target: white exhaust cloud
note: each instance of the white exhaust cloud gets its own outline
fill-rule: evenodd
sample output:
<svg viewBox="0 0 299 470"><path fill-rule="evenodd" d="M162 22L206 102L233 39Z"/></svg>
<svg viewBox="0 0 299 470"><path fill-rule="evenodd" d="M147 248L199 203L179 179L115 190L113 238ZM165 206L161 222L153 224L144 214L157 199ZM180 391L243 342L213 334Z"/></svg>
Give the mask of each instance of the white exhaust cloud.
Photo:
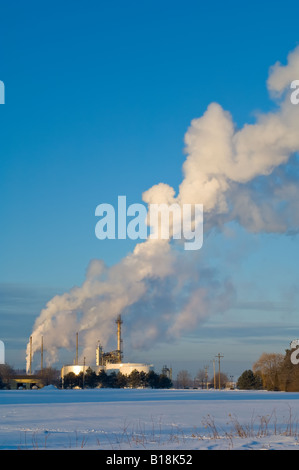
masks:
<svg viewBox="0 0 299 470"><path fill-rule="evenodd" d="M299 225L298 203L299 199L298 170L299 130L299 107L290 102L291 82L299 78L299 47L289 54L287 65L275 64L270 70L267 86L271 96L275 101L275 110L257 115L255 124L246 124L238 130L234 124L232 116L217 103L211 103L201 117L193 120L185 136L186 159L183 165L183 179L177 191L166 183L158 183L143 193L143 201L147 204L203 204L205 235L213 228L222 229L228 222L235 221L251 232L297 233ZM48 364L56 362L60 348L74 349L76 331L80 336L80 343L84 344L82 355L89 361L94 361L96 341L101 340L104 347L108 345L111 335L115 335L115 320L118 314L124 315L127 328L125 341L134 347L147 347L159 341L169 341L194 328L206 318L215 312L227 310L235 297L233 285L207 266L203 265L200 251L189 253L180 249L180 243L172 240L161 240L150 239L136 245L135 249L117 264L109 268L100 260L92 260L89 265L84 283L64 294L53 297L41 312L34 325L32 335L33 354L40 349L40 339L43 335ZM27 370L29 366L29 342L27 348Z"/></svg>

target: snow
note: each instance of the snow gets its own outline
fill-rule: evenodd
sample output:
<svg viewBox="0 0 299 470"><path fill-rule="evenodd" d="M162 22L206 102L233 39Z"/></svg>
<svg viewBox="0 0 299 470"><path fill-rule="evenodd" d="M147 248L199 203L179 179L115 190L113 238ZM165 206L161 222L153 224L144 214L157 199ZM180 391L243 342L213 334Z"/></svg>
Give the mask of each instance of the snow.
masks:
<svg viewBox="0 0 299 470"><path fill-rule="evenodd" d="M238 450L242 449L275 450L298 450L299 393L227 390L223 391L187 390L111 389L61 390L51 386L38 390L0 390L0 449L55 449L142 450L221 450L225 449Z"/></svg>

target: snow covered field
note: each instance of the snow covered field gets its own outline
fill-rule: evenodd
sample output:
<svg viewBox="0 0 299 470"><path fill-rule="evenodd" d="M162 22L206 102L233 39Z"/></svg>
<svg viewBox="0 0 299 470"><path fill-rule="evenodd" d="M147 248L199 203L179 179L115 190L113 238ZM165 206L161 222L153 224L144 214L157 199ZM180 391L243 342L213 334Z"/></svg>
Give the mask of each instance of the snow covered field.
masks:
<svg viewBox="0 0 299 470"><path fill-rule="evenodd" d="M115 389L61 390L46 387L40 390L0 391L0 449L54 449L143 450L162 450L233 449L290 449L299 450L299 393L268 392L262 391L231 391Z"/></svg>

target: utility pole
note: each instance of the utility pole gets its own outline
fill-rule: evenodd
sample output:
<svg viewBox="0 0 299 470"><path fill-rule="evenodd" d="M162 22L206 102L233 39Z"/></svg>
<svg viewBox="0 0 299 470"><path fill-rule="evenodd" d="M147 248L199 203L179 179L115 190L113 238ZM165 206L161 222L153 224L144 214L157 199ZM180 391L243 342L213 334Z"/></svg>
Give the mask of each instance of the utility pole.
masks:
<svg viewBox="0 0 299 470"><path fill-rule="evenodd" d="M213 359L213 368L214 382L214 389L216 389L216 380L215 365L215 359Z"/></svg>
<svg viewBox="0 0 299 470"><path fill-rule="evenodd" d="M43 335L41 338L41 375L43 372Z"/></svg>
<svg viewBox="0 0 299 470"><path fill-rule="evenodd" d="M218 355L214 357L218 357L219 373L218 372L219 386L219 390L221 389L220 380L220 359L224 357L224 356L219 353L218 354Z"/></svg>
<svg viewBox="0 0 299 470"><path fill-rule="evenodd" d="M83 370L82 385L83 390L85 386L85 362L86 358L84 356L83 363Z"/></svg>
<svg viewBox="0 0 299 470"><path fill-rule="evenodd" d="M118 359L121 364L122 358L122 346L121 331L121 327L122 323L123 323L121 319L121 315L118 315L116 322L117 326L117 345Z"/></svg>
<svg viewBox="0 0 299 470"><path fill-rule="evenodd" d="M208 391L208 366L206 366L204 367L205 373L206 388Z"/></svg>

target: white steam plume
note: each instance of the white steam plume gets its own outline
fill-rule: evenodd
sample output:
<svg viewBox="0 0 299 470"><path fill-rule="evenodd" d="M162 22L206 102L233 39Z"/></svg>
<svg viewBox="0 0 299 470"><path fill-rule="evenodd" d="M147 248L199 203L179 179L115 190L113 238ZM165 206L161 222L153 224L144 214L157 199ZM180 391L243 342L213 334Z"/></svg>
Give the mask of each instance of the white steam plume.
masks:
<svg viewBox="0 0 299 470"><path fill-rule="evenodd" d="M286 66L277 63L271 68L267 85L270 93L276 101L275 111L257 115L256 124L246 124L240 129L236 129L230 114L217 103L210 104L203 116L193 120L185 136L186 152L187 156L183 166L184 176L177 195L172 187L164 183L155 185L143 193L143 201L148 204L158 203L203 204L204 212L205 233L214 228L221 229L226 223L235 220L247 230L253 232L297 233L299 225L298 205L299 195L297 153L299 149L299 107L290 102L290 83L299 77L299 47L289 54ZM124 314L127 327L126 342L137 347L144 347L162 340L167 341L179 336L182 332L195 327L202 320L214 312L227 310L234 296L234 289L231 283L225 280L219 280L218 274L201 264L200 253L179 251L171 241L149 239L135 246L134 251L114 266L107 268L101 260L91 260L83 285L50 300L37 319L33 328L33 355L40 347L40 339L43 335L49 363L56 362L59 348L73 348L77 330L84 345L83 354L87 361L93 361L96 342L99 338L105 348L115 329L114 322L118 314ZM27 349L27 370L29 355L29 343Z"/></svg>

